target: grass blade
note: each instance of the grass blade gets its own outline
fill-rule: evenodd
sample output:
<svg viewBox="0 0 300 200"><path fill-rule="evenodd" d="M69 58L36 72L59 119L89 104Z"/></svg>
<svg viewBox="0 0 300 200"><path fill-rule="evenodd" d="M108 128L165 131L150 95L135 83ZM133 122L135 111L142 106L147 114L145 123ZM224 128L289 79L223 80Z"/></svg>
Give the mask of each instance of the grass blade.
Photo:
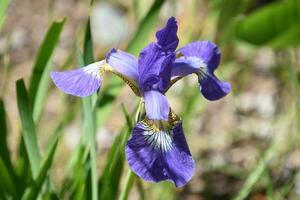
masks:
<svg viewBox="0 0 300 200"><path fill-rule="evenodd" d="M39 172L37 177L30 188L27 191L26 189L24 196L21 198L24 200L33 200L37 199L37 197L42 186L47 177L47 174L51 166L54 156L59 140L62 126L59 126L59 127L55 132L52 139L49 141L51 141L48 149L45 156L44 160L42 161L41 168Z"/></svg>
<svg viewBox="0 0 300 200"><path fill-rule="evenodd" d="M38 178L37 177L39 170L40 158L40 154L37 141L35 126L32 116L32 111L24 81L25 80L21 79L16 82L17 100L18 108L21 121L22 129L23 133L22 134L24 141L31 168L31 171L34 178Z"/></svg>
<svg viewBox="0 0 300 200"><path fill-rule="evenodd" d="M0 139L0 157L1 157L3 162L7 167L12 169L12 165L11 163L9 151L7 143L7 127L6 114L4 106L4 103L2 99L0 99Z"/></svg>
<svg viewBox="0 0 300 200"><path fill-rule="evenodd" d="M10 2L10 0L1 0L0 3L0 31L2 26L2 25L4 21L4 16L5 18L6 11Z"/></svg>
<svg viewBox="0 0 300 200"><path fill-rule="evenodd" d="M0 187L3 191L7 192L14 197L17 198L17 192L11 175L10 177L10 173L4 162L0 156Z"/></svg>
<svg viewBox="0 0 300 200"><path fill-rule="evenodd" d="M82 99L83 109L83 117L84 129L87 134L88 138L88 144L90 159L90 165L91 173L89 177L88 175L88 179L90 176L91 184L92 198L93 200L97 200L98 198L98 191L97 172L96 137L96 117L92 104L92 98L94 97L90 96L92 97L86 97ZM89 64L93 62L93 54L92 39L90 27L90 20L88 20L86 29L85 33L84 44L84 49L83 56L81 56L80 51L78 45L77 46L77 56L78 62L80 66L84 66ZM88 191L89 189L90 184L86 184ZM95 96L96 94L92 95Z"/></svg>
<svg viewBox="0 0 300 200"><path fill-rule="evenodd" d="M49 84L48 83L50 78L49 74L52 67L52 65L51 61L49 61L43 73L37 90L36 97L34 102L33 111L33 118L35 123L39 122L38 121L44 105L45 98L47 94L48 90L47 88Z"/></svg>
<svg viewBox="0 0 300 200"><path fill-rule="evenodd" d="M266 151L263 157L260 161L257 166L248 177L243 187L234 199L235 200L241 200L246 199L249 194L257 181L261 178L267 166L268 161L272 158L275 152L276 148L274 143L272 143L268 149Z"/></svg>
<svg viewBox="0 0 300 200"><path fill-rule="evenodd" d="M148 40L144 38L148 38L151 32L157 23L158 21L159 12L163 4L164 4L165 0L155 0L147 14L140 23L140 24L137 30L138 30L135 34L133 38L130 42L127 48L127 51L135 55L137 55L142 48L147 44Z"/></svg>
<svg viewBox="0 0 300 200"><path fill-rule="evenodd" d="M30 82L29 87L29 98L33 106L35 99L39 84L40 81L43 73L50 58L58 41L61 32L64 25L65 19L61 20L63 21L57 22L53 22L48 31L38 51L38 52L34 65Z"/></svg>

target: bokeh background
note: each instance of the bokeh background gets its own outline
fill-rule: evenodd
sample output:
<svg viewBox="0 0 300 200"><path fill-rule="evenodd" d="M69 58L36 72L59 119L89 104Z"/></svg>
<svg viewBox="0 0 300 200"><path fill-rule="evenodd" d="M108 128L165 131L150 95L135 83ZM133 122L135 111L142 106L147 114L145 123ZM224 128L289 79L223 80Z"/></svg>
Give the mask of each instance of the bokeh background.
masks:
<svg viewBox="0 0 300 200"><path fill-rule="evenodd" d="M24 128L20 120L16 92L16 80L24 78L27 89L30 83L37 58L42 57L39 53L43 39L53 21L60 21L65 17L65 22L54 50L47 62L47 69L43 76L42 97L39 101L40 112L34 121L38 144L42 159L46 157L49 142L58 128L60 133L59 140L51 165L45 174L36 198L43 199L90 199L90 179L89 156L83 159L82 155L87 144L83 142L87 134L83 127L84 121L81 99L62 94L49 79L49 71L71 69L80 66L77 50L86 51L82 47L86 37L91 29L93 54L96 61L104 59L107 52L113 47L129 51L137 55L143 46L154 40L154 32L163 26L166 20L172 15L178 19L180 46L196 40L212 40L222 49L222 61L216 73L221 80L229 81L232 86L232 92L224 98L215 102L206 101L199 92L196 77L190 76L177 83L167 94L173 109L183 118L185 133L190 149L197 164L195 174L190 182L184 188L176 188L173 184L166 182L155 184L146 182L134 177L131 189L128 194L128 199L185 199L190 200L219 199L248 199L255 200L300 199L300 111L300 50L300 0L135 0L95 0L92 5L89 1L77 0L1 0L0 11L5 9L2 27L0 14L0 97L3 101L5 115L0 116L1 145L7 145L9 150L8 156L13 166L5 165L4 155L1 149L0 162L0 199L19 199L35 181L29 169L28 153L20 141ZM107 75L104 79L104 85L99 94L95 112L97 117L95 140L97 144L97 172L99 180L98 199L117 199L124 190L128 165L124 160L122 148L117 149L120 153L118 162L110 166L113 145L126 131L126 119L122 111L122 103L129 113L133 113L138 101L128 86L124 86L118 78ZM12 177L12 188L7 186L8 177ZM18 187L16 195L12 195L14 186ZM112 172L105 175L108 168ZM87 25L90 17L90 30Z"/></svg>

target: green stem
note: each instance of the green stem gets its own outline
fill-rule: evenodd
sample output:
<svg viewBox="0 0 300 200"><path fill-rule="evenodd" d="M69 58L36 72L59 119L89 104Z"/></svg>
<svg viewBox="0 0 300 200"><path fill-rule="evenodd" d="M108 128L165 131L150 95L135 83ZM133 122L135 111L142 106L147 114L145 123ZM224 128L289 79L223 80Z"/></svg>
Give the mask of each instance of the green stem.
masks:
<svg viewBox="0 0 300 200"><path fill-rule="evenodd" d="M123 190L122 189L121 193L119 197L119 200L127 200L130 190L132 187L134 180L134 173L129 169L127 174L125 184ZM136 113L135 122L134 120L134 125L140 121L142 119L144 107L144 103L143 100L141 100L137 109Z"/></svg>

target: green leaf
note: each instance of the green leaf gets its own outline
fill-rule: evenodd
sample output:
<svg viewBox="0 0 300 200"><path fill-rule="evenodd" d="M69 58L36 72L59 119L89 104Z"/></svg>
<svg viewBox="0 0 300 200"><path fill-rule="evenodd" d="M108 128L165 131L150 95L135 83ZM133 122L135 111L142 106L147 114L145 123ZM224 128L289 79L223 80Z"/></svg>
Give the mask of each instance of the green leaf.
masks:
<svg viewBox="0 0 300 200"><path fill-rule="evenodd" d="M6 114L4 106L4 103L2 99L0 99L0 157L2 158L3 162L7 167L12 169L12 164L10 159L10 155L7 143L7 127Z"/></svg>
<svg viewBox="0 0 300 200"><path fill-rule="evenodd" d="M155 0L147 14L140 23L140 24L133 38L130 42L127 48L127 51L135 55L137 55L142 48L147 45L148 40L147 39L157 23L160 10L165 1L166 0Z"/></svg>
<svg viewBox="0 0 300 200"><path fill-rule="evenodd" d="M22 79L21 79L16 82L17 100L18 108L21 121L22 129L22 137L24 138L25 148L26 149L30 164L31 168L31 171L34 178L37 178L38 172L39 172L40 156L37 140L35 126L32 116L32 111L27 92L25 86L24 80Z"/></svg>
<svg viewBox="0 0 300 200"><path fill-rule="evenodd" d="M6 11L10 2L10 0L1 0L0 3L0 31L2 26L2 25L4 21L4 16L5 18Z"/></svg>
<svg viewBox="0 0 300 200"><path fill-rule="evenodd" d="M0 156L0 188L4 191L16 198L18 196L17 193L14 183L14 182L10 173L10 172L4 162Z"/></svg>
<svg viewBox="0 0 300 200"><path fill-rule="evenodd" d="M116 199L119 188L120 181L123 169L125 157L125 145L129 137L130 133L132 129L132 122L131 118L132 118L128 113L124 106L122 104L122 110L126 120L126 125L118 135L115 140L109 152L107 160L101 177L99 181L99 187L100 199Z"/></svg>
<svg viewBox="0 0 300 200"><path fill-rule="evenodd" d="M99 189L100 199L106 200L107 199L116 199L119 188L120 178L121 178L124 162L125 157L124 152L125 144L129 136L130 131L127 127L118 135L113 144L113 145L110 150L109 153L104 170L99 182Z"/></svg>
<svg viewBox="0 0 300 200"><path fill-rule="evenodd" d="M47 177L47 174L51 166L59 140L62 126L59 126L59 127L55 132L50 140L51 141L49 147L43 160L37 177L33 182L30 188L26 190L23 197L21 198L24 200L33 200L37 199L37 197L41 189L43 184Z"/></svg>
<svg viewBox="0 0 300 200"><path fill-rule="evenodd" d="M264 173L267 167L267 165L271 158L275 155L276 151L275 141L273 141L273 142L268 148L265 152L263 156L255 168L248 177L244 185L234 199L235 200L242 200L246 199L249 194L256 183L262 176Z"/></svg>
<svg viewBox="0 0 300 200"><path fill-rule="evenodd" d="M91 185L92 197L93 200L97 200L98 198L97 165L96 139L96 117L95 112L92 105L92 96L90 97L86 97L82 99L83 107L83 119L84 129L86 134L88 138L88 144L90 159L90 164L91 174L87 177L91 180L91 184L86 184L88 190ZM84 49L83 56L81 56L80 51L77 44L77 56L78 62L80 66L84 66L89 64L93 62L94 60L93 58L92 39L90 27L90 18L87 23L86 31L85 32L84 45ZM96 97L96 94L92 95Z"/></svg>
<svg viewBox="0 0 300 200"><path fill-rule="evenodd" d="M36 95L41 78L44 71L48 62L50 59L55 47L56 47L60 34L64 25L65 19L61 20L63 21L57 22L53 22L48 31L38 51L36 59L34 65L30 82L29 87L29 98L31 102L32 106L33 105L36 97Z"/></svg>
<svg viewBox="0 0 300 200"><path fill-rule="evenodd" d="M39 122L38 121L44 105L45 99L48 93L48 89L50 76L49 77L50 70L51 72L52 64L50 60L45 68L40 81L37 91L34 103L33 112L33 118L35 123Z"/></svg>
<svg viewBox="0 0 300 200"><path fill-rule="evenodd" d="M254 12L247 17L238 24L236 32L237 36L241 39L254 44L259 45L264 45L274 40L278 40L282 35L291 34L286 33L293 27L300 27L300 2L297 0L290 0L288 1L281 1L270 4ZM283 36L285 39L290 38L286 36ZM299 36L297 42L300 42L300 38ZM294 41L295 41L295 37L292 37Z"/></svg>

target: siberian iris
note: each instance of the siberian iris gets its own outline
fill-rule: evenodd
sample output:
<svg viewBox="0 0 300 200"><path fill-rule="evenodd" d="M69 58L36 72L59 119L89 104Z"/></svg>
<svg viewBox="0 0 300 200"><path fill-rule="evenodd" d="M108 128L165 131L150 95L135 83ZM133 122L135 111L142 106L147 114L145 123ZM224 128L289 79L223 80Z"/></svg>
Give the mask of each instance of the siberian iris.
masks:
<svg viewBox="0 0 300 200"><path fill-rule="evenodd" d="M179 41L177 35L177 22L175 18L171 17L163 28L156 33L156 42L152 42L141 51L137 60L132 54L116 49L111 49L108 53L105 60L94 63L82 68L63 72L52 72L51 77L56 86L66 93L81 97L88 96L94 93L101 87L103 72L110 72L122 78L131 88L135 94L143 100L145 107L145 115L142 121L138 122L133 129L125 149L127 161L135 174L147 181L156 182L167 180L173 182L178 187L185 185L191 178L194 172L195 165L185 138L181 119L174 113L169 104L165 95L168 90L175 82L188 75L193 74L197 74L200 91L207 100L216 100L221 98L230 92L230 84L219 80L213 73L219 64L221 56L220 50L216 45L209 41L197 41L184 46L176 51Z"/></svg>

